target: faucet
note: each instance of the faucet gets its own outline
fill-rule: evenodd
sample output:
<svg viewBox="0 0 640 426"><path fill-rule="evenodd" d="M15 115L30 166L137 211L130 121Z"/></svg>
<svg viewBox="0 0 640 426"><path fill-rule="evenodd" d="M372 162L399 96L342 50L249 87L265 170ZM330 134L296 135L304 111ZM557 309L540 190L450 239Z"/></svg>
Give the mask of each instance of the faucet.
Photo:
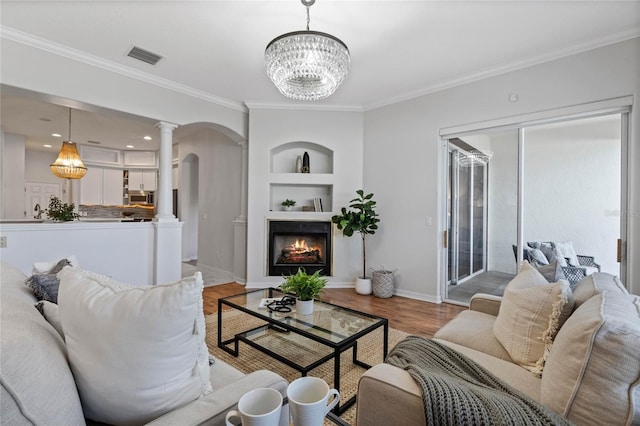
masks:
<svg viewBox="0 0 640 426"><path fill-rule="evenodd" d="M37 203L34 208L34 211L38 213L35 215L34 216L35 219L41 219L42 212L41 207L39 203Z"/></svg>

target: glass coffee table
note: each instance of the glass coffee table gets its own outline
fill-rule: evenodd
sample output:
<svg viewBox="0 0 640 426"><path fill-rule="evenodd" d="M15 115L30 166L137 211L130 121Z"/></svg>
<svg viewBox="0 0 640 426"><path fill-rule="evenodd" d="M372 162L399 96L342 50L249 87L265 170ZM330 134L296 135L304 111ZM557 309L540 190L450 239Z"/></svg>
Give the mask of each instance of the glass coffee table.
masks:
<svg viewBox="0 0 640 426"><path fill-rule="evenodd" d="M291 312L272 311L265 306L260 306L264 299L281 297L285 295L276 288L256 290L219 299L218 304L218 347L237 357L239 353L239 342L243 342L306 375L313 369L330 360L334 360L334 387L340 392L340 355L347 350L353 348L352 362L366 369L372 366L358 359L357 345L359 339L377 329L383 328L381 363L386 357L388 349L388 319L380 317L316 300L314 304L314 312L310 315L298 315L293 305ZM246 328L237 332L230 338L223 338L223 323L225 319L223 314L225 306L249 315L257 321L246 321ZM355 403L356 395L346 401L342 401L333 409L339 415Z"/></svg>

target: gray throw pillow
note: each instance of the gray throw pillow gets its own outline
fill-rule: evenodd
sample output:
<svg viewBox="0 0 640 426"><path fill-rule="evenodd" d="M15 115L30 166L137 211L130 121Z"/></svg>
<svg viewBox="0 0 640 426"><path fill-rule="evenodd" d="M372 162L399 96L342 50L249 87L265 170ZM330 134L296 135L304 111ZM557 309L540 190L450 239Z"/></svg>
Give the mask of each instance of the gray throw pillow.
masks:
<svg viewBox="0 0 640 426"><path fill-rule="evenodd" d="M560 280L566 278L560 266L556 260L548 264L540 264L536 262L532 262L532 266L540 272L549 283L554 283Z"/></svg>
<svg viewBox="0 0 640 426"><path fill-rule="evenodd" d="M24 283L31 289L38 300L45 300L57 304L59 281L56 274L61 271L66 266L71 265L71 262L65 258L59 261L47 274L35 274L28 278Z"/></svg>
<svg viewBox="0 0 640 426"><path fill-rule="evenodd" d="M38 300L45 300L53 303L57 303L59 280L55 274L35 274L28 278L26 281L27 286L31 289Z"/></svg>
<svg viewBox="0 0 640 426"><path fill-rule="evenodd" d="M554 248L549 245L541 245L540 249L544 255L547 259L549 263L553 263L554 261L558 260L559 262L562 266L566 266L566 262L563 262L564 258L563 260L560 256L560 259L557 252Z"/></svg>
<svg viewBox="0 0 640 426"><path fill-rule="evenodd" d="M536 262L541 265L545 265L550 264L548 260L542 251L543 250L537 249L531 249L529 253L530 258Z"/></svg>

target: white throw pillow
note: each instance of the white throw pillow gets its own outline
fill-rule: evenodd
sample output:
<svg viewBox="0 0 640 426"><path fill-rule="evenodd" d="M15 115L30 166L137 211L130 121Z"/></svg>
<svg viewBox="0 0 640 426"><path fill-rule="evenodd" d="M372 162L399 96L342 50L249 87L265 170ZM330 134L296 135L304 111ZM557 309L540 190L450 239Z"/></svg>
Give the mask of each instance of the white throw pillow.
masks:
<svg viewBox="0 0 640 426"><path fill-rule="evenodd" d="M59 273L60 287L58 299L60 315L71 366L82 402L85 416L94 421L120 425L137 425L146 423L211 391L209 376L208 352L205 342L205 327L202 300L203 283L200 272L189 278L176 282L153 286L132 286L115 281L105 276L67 266Z"/></svg>
<svg viewBox="0 0 640 426"><path fill-rule="evenodd" d="M518 274L506 287L493 328L495 336L509 354L513 361L537 375L541 376L544 366L545 360L551 348L553 340L559 329L572 312L574 303L569 284L566 280L561 280L555 283L548 283L544 276L528 263L524 261Z"/></svg>
<svg viewBox="0 0 640 426"><path fill-rule="evenodd" d="M562 259L567 258L570 266L579 266L579 261L577 257L577 254L573 246L572 241L565 241L563 242L553 242L552 244L557 253ZM566 266L565 264L561 266Z"/></svg>

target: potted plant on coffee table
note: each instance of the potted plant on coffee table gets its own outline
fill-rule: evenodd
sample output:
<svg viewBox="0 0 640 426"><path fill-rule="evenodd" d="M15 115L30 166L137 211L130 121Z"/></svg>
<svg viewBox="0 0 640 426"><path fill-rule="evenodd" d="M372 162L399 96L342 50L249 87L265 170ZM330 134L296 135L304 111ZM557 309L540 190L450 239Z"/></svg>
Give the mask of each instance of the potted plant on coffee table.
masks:
<svg viewBox="0 0 640 426"><path fill-rule="evenodd" d="M283 276L284 280L280 287L284 293L292 293L296 295L296 308L298 314L305 315L313 314L313 300L323 291L328 279L320 275L320 270L315 271L312 275L307 274L304 268L298 268L297 273L287 276Z"/></svg>
<svg viewBox="0 0 640 426"><path fill-rule="evenodd" d="M341 208L341 214L332 216L332 222L336 224L338 229L342 231L345 236L350 237L356 233L360 234L362 242L362 250L363 272L362 276L357 278L356 283L356 292L360 294L371 294L371 278L367 277L366 258L366 235L375 233L378 228L379 216L375 210L376 203L373 199L373 193L365 195L363 190L361 189L356 191L358 197L350 200L349 211L346 207Z"/></svg>

